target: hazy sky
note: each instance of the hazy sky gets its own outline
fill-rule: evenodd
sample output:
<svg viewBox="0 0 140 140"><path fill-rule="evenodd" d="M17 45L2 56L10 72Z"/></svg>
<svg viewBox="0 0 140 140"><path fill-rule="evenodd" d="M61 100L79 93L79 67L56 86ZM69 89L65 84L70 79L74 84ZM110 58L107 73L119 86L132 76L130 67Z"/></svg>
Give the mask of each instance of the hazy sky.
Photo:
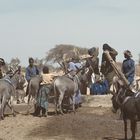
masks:
<svg viewBox="0 0 140 140"><path fill-rule="evenodd" d="M90 48L91 47L96 46L100 47L100 57L102 52L102 44L107 43L113 47L119 52L118 61L123 61L123 52L126 48L132 51L133 57L136 61L138 59L138 55L140 51L140 0L0 0L0 57L3 57L8 63L13 58L18 57L21 61L21 65L27 65L29 56L41 58L45 57L47 51L52 48L57 44L70 44L78 46Z"/></svg>

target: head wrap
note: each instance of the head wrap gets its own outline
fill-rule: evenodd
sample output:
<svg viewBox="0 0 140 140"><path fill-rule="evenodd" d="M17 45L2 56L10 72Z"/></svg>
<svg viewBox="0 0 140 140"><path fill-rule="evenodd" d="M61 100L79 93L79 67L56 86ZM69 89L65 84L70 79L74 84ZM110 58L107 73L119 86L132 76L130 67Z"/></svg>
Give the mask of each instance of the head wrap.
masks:
<svg viewBox="0 0 140 140"><path fill-rule="evenodd" d="M124 56L125 55L129 57L132 57L132 55L130 51L129 50L125 50L124 52Z"/></svg>
<svg viewBox="0 0 140 140"><path fill-rule="evenodd" d="M93 47L89 49L88 50L88 54L91 56L98 56L99 52L99 48Z"/></svg>

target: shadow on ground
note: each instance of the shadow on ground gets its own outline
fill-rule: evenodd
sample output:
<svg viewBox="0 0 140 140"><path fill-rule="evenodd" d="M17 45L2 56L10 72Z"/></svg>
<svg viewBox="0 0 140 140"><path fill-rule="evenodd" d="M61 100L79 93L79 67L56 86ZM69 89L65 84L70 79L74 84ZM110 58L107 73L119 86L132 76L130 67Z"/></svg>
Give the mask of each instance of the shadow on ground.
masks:
<svg viewBox="0 0 140 140"><path fill-rule="evenodd" d="M117 137L119 133L119 138L123 137L122 130L120 129L122 122L118 121L117 123L115 117L115 116L109 109L97 108L80 108L76 114L72 113L67 114L63 115L53 116L47 118L46 120L46 124L45 124L42 126L32 129L32 131L27 135L30 139L30 137L35 137L39 139L51 139L56 140L54 139L61 140L65 139L76 140L92 140L99 139L107 140L122 140L120 139L115 138L116 137ZM118 129L116 132L116 124ZM112 135L115 137L113 139ZM121 137L120 135L121 133Z"/></svg>

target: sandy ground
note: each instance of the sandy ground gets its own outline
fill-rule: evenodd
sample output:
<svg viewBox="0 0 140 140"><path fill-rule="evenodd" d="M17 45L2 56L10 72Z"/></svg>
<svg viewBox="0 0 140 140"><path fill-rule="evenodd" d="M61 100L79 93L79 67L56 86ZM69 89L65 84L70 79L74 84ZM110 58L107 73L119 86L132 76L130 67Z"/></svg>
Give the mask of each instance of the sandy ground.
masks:
<svg viewBox="0 0 140 140"><path fill-rule="evenodd" d="M0 140L120 140L122 139L124 135L123 130L123 122L122 120L118 120L119 116L119 112L118 114L113 114L111 110L111 95L106 95L108 96L87 96L83 98L84 102L82 107L78 109L76 113L74 114L73 112L62 115L54 115L52 109L49 110L49 115L47 118L43 117L39 118L40 117L34 117L31 115L26 116L28 115L19 114L18 113L16 117L14 117L8 113L10 111L7 111L8 116L5 117L5 120L1 121L0 122ZM18 105L17 107L16 105L16 110L21 110L19 111L24 112L27 108L27 106L23 105ZM138 122L138 131L136 135L137 139L138 140L139 139L140 140L140 132L139 130L140 126ZM129 132L129 138L130 136L130 129Z"/></svg>

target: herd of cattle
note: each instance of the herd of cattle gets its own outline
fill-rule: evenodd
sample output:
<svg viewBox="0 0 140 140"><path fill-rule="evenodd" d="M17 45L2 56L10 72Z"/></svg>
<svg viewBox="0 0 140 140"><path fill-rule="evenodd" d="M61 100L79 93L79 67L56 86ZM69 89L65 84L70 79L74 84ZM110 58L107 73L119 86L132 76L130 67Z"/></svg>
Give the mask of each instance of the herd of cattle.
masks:
<svg viewBox="0 0 140 140"><path fill-rule="evenodd" d="M131 123L131 127L132 135L131 139L134 140L135 138L136 127L136 123L140 120L140 95L139 88L137 91L133 91L118 82L117 81L118 87L115 92L112 92L113 96L112 97L112 104L114 109L114 113L118 109L122 110L121 111L121 116L124 122L124 125L125 139L127 139L127 120L129 119ZM25 79L24 75L19 74L15 72L12 78L10 79L6 78L0 80L0 120L4 119L4 111L7 104L12 111L13 116L15 116L15 113L13 105L13 98L11 97L16 97L18 101L19 96L22 96L21 101L24 102L24 100L25 92L21 93L19 92L21 91L16 88L21 84L25 84ZM65 96L71 98L72 102L72 109L75 113L75 108L74 99L73 97L75 93L75 84L71 79L64 75L63 76L59 76L54 80L53 84L53 88L54 102L56 106L56 112L60 111L61 115L63 112L62 103ZM34 99L39 89L39 85L41 78L40 76L36 76L31 80L30 85L28 99L28 105L30 102L30 98ZM83 82L87 83L88 79L87 78L87 73L80 75L80 80Z"/></svg>

